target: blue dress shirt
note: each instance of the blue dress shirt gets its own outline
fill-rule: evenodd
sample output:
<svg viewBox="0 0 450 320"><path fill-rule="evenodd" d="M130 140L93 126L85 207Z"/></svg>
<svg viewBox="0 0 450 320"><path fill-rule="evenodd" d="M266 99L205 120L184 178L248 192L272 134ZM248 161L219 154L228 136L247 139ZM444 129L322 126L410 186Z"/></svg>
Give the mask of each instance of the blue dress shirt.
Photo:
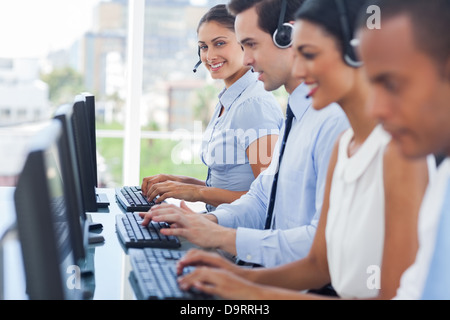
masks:
<svg viewBox="0 0 450 320"><path fill-rule="evenodd" d="M249 192L231 204L221 204L213 214L217 217L219 224L226 227L237 228L236 244L237 252L237 258L244 261L270 267L294 261L306 256L310 249L318 223L322 205L329 161L335 142L340 134L349 127L349 123L344 112L337 104L333 104L320 111L314 110L309 99L305 99L308 92L306 85L302 84L289 96L289 104L295 116L286 146L279 173L277 191L272 220L272 229L264 231L268 203L274 174L278 168L278 155L274 153L270 167L260 175L252 184ZM275 150L279 150L280 137Z"/></svg>
<svg viewBox="0 0 450 320"><path fill-rule="evenodd" d="M430 265L427 279L425 283L422 299L425 300L450 300L450 180L448 180L444 196L444 200L441 209L440 218L437 230L437 234L433 256Z"/></svg>
<svg viewBox="0 0 450 320"><path fill-rule="evenodd" d="M219 102L216 107L213 115L203 135L201 158L203 162L208 168L208 173L206 181L207 186L234 191L248 191L251 184L255 179L246 151L250 144L262 137L268 135L278 135L283 123L283 114L279 103L272 94L264 89L262 82L258 81L256 73L249 71L226 90L226 87L219 95ZM216 208L207 204L207 211L212 211ZM225 108L223 115L219 116L222 106Z"/></svg>

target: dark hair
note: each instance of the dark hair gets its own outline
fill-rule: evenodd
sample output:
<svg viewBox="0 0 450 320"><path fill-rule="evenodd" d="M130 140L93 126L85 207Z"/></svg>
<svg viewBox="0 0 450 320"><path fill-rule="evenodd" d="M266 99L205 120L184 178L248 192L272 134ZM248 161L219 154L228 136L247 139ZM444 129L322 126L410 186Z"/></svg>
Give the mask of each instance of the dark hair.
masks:
<svg viewBox="0 0 450 320"><path fill-rule="evenodd" d="M236 15L251 8L255 6L259 3L263 1L264 0L230 0L228 4L227 3L227 7L231 14Z"/></svg>
<svg viewBox="0 0 450 320"><path fill-rule="evenodd" d="M306 20L319 25L329 34L334 37L337 41L339 49L342 51L342 55L344 58L345 49L349 47L349 43L343 43L352 39L355 32L355 29L358 17L361 10L367 2L367 0L351 0L343 1L343 5L345 5L347 16L347 21L349 29L349 35L351 39L343 40L346 39L340 18L338 7L336 0L306 0L299 10L295 14L295 19Z"/></svg>
<svg viewBox="0 0 450 320"><path fill-rule="evenodd" d="M214 21L229 29L234 32L234 28L235 16L231 15L225 4L219 4L209 9L207 13L200 19L197 29L197 34L199 30L199 29L203 23Z"/></svg>
<svg viewBox="0 0 450 320"><path fill-rule="evenodd" d="M266 33L273 34L278 28L279 17L281 12L281 5L283 0L231 0L228 4L228 9L232 14L236 15L253 7L255 7L258 17L258 24L261 30L265 31ZM304 0L287 0L287 8L283 23L295 20L295 13L298 9L303 4Z"/></svg>
<svg viewBox="0 0 450 320"><path fill-rule="evenodd" d="M381 11L381 21L385 21L394 17L402 15L409 16L412 22L412 29L416 46L432 58L439 67L449 59L450 55L450 0L434 0L430 1L420 0L372 0L370 4L377 5ZM358 23L358 29L366 27L366 23L367 15L361 14Z"/></svg>

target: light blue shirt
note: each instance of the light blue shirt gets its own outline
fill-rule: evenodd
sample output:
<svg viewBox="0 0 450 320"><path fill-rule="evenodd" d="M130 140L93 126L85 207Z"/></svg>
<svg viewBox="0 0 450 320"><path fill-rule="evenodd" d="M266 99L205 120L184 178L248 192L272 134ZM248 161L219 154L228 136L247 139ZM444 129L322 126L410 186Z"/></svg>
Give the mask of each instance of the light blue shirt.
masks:
<svg viewBox="0 0 450 320"><path fill-rule="evenodd" d="M262 230L265 226L266 214L274 173L278 166L278 155L274 153L270 167L257 177L251 186L249 192L231 204L221 204L213 214L218 218L219 224L226 227L237 228L236 245L238 259L268 267L284 264L305 257L309 251L315 234L322 206L328 166L330 157L336 140L345 129L349 128L349 124L344 112L337 104L333 104L317 112L311 105L311 100L305 99L308 92L306 85L302 84L289 96L289 104L295 116L289 136L287 140L285 150L280 169L271 230ZM279 143L277 143L275 150L279 150ZM277 142L282 140L281 134Z"/></svg>
<svg viewBox="0 0 450 320"><path fill-rule="evenodd" d="M425 300L450 300L450 179L448 179L444 196L443 204L442 204L439 223L438 223L436 240L434 250L430 264L427 279L424 287L422 299Z"/></svg>
<svg viewBox="0 0 450 320"><path fill-rule="evenodd" d="M216 107L213 115L203 135L201 158L203 162L208 168L208 175L206 181L207 186L234 191L248 191L251 184L255 179L246 151L250 144L261 137L269 135L278 135L283 122L283 114L279 103L272 94L264 89L262 82L258 81L257 74L249 71L226 90L226 87L219 95L219 102ZM207 204L207 211L212 211L216 208ZM225 109L223 115L219 117L222 105Z"/></svg>

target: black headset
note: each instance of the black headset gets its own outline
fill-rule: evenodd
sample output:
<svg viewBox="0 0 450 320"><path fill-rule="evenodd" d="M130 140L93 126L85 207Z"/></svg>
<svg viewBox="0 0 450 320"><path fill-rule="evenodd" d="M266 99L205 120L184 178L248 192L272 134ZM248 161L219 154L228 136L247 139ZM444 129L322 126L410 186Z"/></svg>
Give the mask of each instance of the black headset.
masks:
<svg viewBox="0 0 450 320"><path fill-rule="evenodd" d="M202 63L200 56L200 47L198 47L198 52L199 60L195 66L194 65L193 72L196 73L198 68Z"/></svg>
<svg viewBox="0 0 450 320"><path fill-rule="evenodd" d="M344 39L343 38L344 48L344 60L346 64L354 68L358 68L362 66L363 62L358 59L355 52L354 47L354 40L350 33L350 26L347 13L346 6L343 0L336 0L336 4L339 12L341 25L342 30Z"/></svg>
<svg viewBox="0 0 450 320"><path fill-rule="evenodd" d="M285 16L287 8L287 0L283 0L279 18L278 27L273 34L273 42L278 48L283 49L290 47L292 44L292 37L293 25L289 23L284 23ZM196 72L198 68L202 63L201 58L194 67L193 72ZM198 51L199 59L200 57L200 47Z"/></svg>
<svg viewBox="0 0 450 320"><path fill-rule="evenodd" d="M293 25L284 21L287 7L287 0L283 0L279 18L278 27L273 34L273 41L276 46L281 49L289 48L292 44L292 37Z"/></svg>

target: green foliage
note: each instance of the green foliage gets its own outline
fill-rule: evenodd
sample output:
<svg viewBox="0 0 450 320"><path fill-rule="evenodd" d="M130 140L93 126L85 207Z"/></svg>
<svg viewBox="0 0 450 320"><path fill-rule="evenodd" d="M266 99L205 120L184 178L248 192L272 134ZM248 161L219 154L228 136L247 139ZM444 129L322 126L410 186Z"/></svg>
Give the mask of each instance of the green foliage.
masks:
<svg viewBox="0 0 450 320"><path fill-rule="evenodd" d="M41 74L41 80L47 83L49 87L49 98L53 105L58 105L66 103L73 101L74 93L86 91L83 84L83 75L77 72L73 69L69 67L64 68L56 69L46 74Z"/></svg>
<svg viewBox="0 0 450 320"><path fill-rule="evenodd" d="M288 100L289 95L283 86L272 92L279 103L284 113L286 110L286 108Z"/></svg>
<svg viewBox="0 0 450 320"><path fill-rule="evenodd" d="M218 99L218 95L221 89L216 85L209 84L200 89L196 90L196 94L195 99L193 105L193 114L196 120L200 120L205 127L209 122L212 116L213 110L214 112L214 107L217 103Z"/></svg>
<svg viewBox="0 0 450 320"><path fill-rule="evenodd" d="M123 139L119 138L97 138L97 150L102 158L103 156L106 167L109 176L112 181L107 182L111 184L106 187L114 187L122 185L122 181L123 147ZM99 178L101 178L102 173L98 171Z"/></svg>
<svg viewBox="0 0 450 320"><path fill-rule="evenodd" d="M162 173L178 175L183 175L205 180L207 175L207 167L197 159L193 159L190 163L185 163L177 164L172 159L172 152L180 142L179 141L165 140L143 140L141 146L141 168L140 172L141 180L145 177Z"/></svg>
<svg viewBox="0 0 450 320"><path fill-rule="evenodd" d="M116 122L109 123L107 124L97 121L96 124L96 129L99 130L122 130L124 129L124 125L120 123Z"/></svg>
<svg viewBox="0 0 450 320"><path fill-rule="evenodd" d="M207 167L197 159L192 160L195 163L179 164L172 162L172 152L180 143L180 141L166 140L157 139L157 140L142 139L141 143L140 180L145 177L162 173L191 176L200 179L206 179L207 171ZM113 187L122 185L123 150L123 138L97 138L97 149L100 155L105 159L105 163L107 167L108 173L112 181L108 187ZM97 129L122 130L121 124L108 125L97 123Z"/></svg>

